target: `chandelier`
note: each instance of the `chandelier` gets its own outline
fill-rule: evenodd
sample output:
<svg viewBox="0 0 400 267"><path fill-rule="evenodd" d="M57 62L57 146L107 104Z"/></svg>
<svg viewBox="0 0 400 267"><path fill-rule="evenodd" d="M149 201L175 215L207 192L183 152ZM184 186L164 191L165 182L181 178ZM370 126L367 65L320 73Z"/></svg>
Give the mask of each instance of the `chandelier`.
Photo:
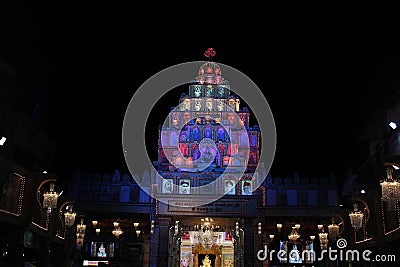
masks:
<svg viewBox="0 0 400 267"><path fill-rule="evenodd" d="M55 187L54 183L50 183L50 191L48 192L44 192L43 195L43 207L46 208L48 213L51 213L51 209L57 208L57 202L59 195L57 192L54 192L54 187Z"/></svg>
<svg viewBox="0 0 400 267"><path fill-rule="evenodd" d="M339 229L339 225L337 225L334 221L334 219L332 219L332 223L329 225L328 226L328 233L330 238L332 238L332 240L336 240L339 236L340 234Z"/></svg>
<svg viewBox="0 0 400 267"><path fill-rule="evenodd" d="M328 233L324 232L324 231L323 227L322 230L319 234L318 232L319 237L321 250L326 250L328 246Z"/></svg>
<svg viewBox="0 0 400 267"><path fill-rule="evenodd" d="M118 239L121 234L123 234L123 232L121 228L120 227L118 222L113 222L114 228L112 232L113 235Z"/></svg>
<svg viewBox="0 0 400 267"><path fill-rule="evenodd" d="M386 202L388 210L396 210L397 199L399 199L400 195L400 183L397 179L393 179L392 170L389 166L386 171L387 173L387 178L380 181L381 188L382 192L382 201Z"/></svg>
<svg viewBox="0 0 400 267"><path fill-rule="evenodd" d="M296 241L300 236L300 235L297 231L298 227L294 226L293 225L291 233L288 236L289 240Z"/></svg>
<svg viewBox="0 0 400 267"><path fill-rule="evenodd" d="M364 225L364 214L363 212L358 210L358 204L356 201L353 205L354 210L353 212L349 212L350 222L351 220L351 226L357 231L363 227Z"/></svg>
<svg viewBox="0 0 400 267"><path fill-rule="evenodd" d="M206 219L201 218L202 224L195 235L198 239L199 243L207 250L208 250L212 247L215 242L216 244L218 237L214 232L215 226L211 223L214 221L210 218L204 218Z"/></svg>
<svg viewBox="0 0 400 267"><path fill-rule="evenodd" d="M81 222L77 226L76 234L77 238L76 242L78 246L82 246L83 244L86 229L86 225L84 224L83 223L83 219L81 219Z"/></svg>
<svg viewBox="0 0 400 267"><path fill-rule="evenodd" d="M64 213L65 225L67 225L69 227L73 225L75 221L76 213L74 212L72 212L72 206L69 206L68 208L68 212L66 212Z"/></svg>

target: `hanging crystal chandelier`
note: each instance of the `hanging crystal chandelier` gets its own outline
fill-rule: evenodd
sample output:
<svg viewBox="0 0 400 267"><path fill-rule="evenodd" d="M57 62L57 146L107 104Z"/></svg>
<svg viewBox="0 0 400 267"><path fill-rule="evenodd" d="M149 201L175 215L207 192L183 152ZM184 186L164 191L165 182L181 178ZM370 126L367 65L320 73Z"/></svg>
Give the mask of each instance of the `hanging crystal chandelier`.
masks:
<svg viewBox="0 0 400 267"><path fill-rule="evenodd" d="M323 227L322 230L319 234L318 232L319 237L321 250L326 250L328 246L328 233L324 232L324 231Z"/></svg>
<svg viewBox="0 0 400 267"><path fill-rule="evenodd" d="M332 217L332 222L329 226L328 224L328 232L329 236L332 240L336 240L339 237L340 233L339 229L339 225L336 224L333 218Z"/></svg>
<svg viewBox="0 0 400 267"><path fill-rule="evenodd" d="M199 243L207 250L209 250L217 240L218 237L217 237L214 232L215 226L211 223L214 221L210 218L204 218L206 219L201 219L202 223L202 224L195 235L198 239Z"/></svg>
<svg viewBox="0 0 400 267"><path fill-rule="evenodd" d="M358 204L356 201L353 205L354 210L353 212L349 212L350 222L351 220L351 226L357 231L363 227L364 225L364 214L363 212L358 210Z"/></svg>
<svg viewBox="0 0 400 267"><path fill-rule="evenodd" d="M121 228L120 227L118 222L114 222L113 224L114 226L114 230L113 228L112 234L118 239L121 234L123 234L123 232Z"/></svg>
<svg viewBox="0 0 400 267"><path fill-rule="evenodd" d="M396 210L397 199L398 200L400 196L400 183L397 179L393 179L392 171L394 171L389 167L386 169L387 175L386 179L381 180L380 182L382 194L382 201L386 202L388 210Z"/></svg>
<svg viewBox="0 0 400 267"><path fill-rule="evenodd" d="M64 215L65 225L67 225L69 227L73 225L75 221L76 213L74 212L72 212L72 206L69 206L68 208L68 212L65 212Z"/></svg>
<svg viewBox="0 0 400 267"><path fill-rule="evenodd" d="M77 236L76 243L78 246L82 246L83 244L86 229L86 225L84 223L83 225L83 220L82 218L80 224L77 225L76 236Z"/></svg>
<svg viewBox="0 0 400 267"><path fill-rule="evenodd" d="M300 235L297 231L298 228L295 226L293 226L292 229L291 233L288 236L289 240L296 241L300 236Z"/></svg>
<svg viewBox="0 0 400 267"><path fill-rule="evenodd" d="M54 192L54 187L55 187L54 183L50 183L50 191L48 192L44 192L43 195L43 207L46 208L48 213L51 213L51 209L57 208L57 202L59 195L57 192Z"/></svg>

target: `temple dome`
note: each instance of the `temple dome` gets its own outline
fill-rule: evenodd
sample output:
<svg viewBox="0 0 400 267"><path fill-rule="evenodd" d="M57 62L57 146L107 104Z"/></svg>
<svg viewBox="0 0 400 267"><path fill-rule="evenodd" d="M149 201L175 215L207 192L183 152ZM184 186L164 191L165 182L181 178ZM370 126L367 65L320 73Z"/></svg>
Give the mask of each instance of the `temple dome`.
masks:
<svg viewBox="0 0 400 267"><path fill-rule="evenodd" d="M222 82L224 80L222 76L221 75L221 69L218 64L214 63L216 62L209 61L201 65L201 66L198 72L198 76L196 77L196 81L200 83L214 84L218 84Z"/></svg>

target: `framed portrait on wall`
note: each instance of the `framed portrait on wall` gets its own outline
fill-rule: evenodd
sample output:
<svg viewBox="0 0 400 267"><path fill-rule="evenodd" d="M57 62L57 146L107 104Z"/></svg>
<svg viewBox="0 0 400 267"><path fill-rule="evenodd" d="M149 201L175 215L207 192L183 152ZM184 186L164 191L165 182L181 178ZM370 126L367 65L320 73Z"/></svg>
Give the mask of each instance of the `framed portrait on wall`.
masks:
<svg viewBox="0 0 400 267"><path fill-rule="evenodd" d="M179 194L190 194L190 189L191 183L190 179L180 179L179 182Z"/></svg>
<svg viewBox="0 0 400 267"><path fill-rule="evenodd" d="M172 179L163 179L162 182L162 193L167 193L165 194L173 193L173 186L174 180Z"/></svg>
<svg viewBox="0 0 400 267"><path fill-rule="evenodd" d="M235 195L235 188L236 180L228 179L224 181L224 193L228 195Z"/></svg>
<svg viewBox="0 0 400 267"><path fill-rule="evenodd" d="M241 181L242 185L241 187L242 195L251 195L253 194L252 185L252 181L250 180L243 180Z"/></svg>
<svg viewBox="0 0 400 267"><path fill-rule="evenodd" d="M234 254L228 254L224 253L222 256L222 263L223 265L221 266L233 267L234 265Z"/></svg>

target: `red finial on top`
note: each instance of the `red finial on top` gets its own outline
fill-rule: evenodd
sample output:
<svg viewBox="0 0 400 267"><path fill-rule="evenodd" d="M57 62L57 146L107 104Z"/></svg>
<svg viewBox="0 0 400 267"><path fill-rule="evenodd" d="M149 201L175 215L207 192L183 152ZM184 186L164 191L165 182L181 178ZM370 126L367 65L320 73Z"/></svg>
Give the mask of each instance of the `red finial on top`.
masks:
<svg viewBox="0 0 400 267"><path fill-rule="evenodd" d="M213 48L209 48L204 52L204 56L208 58L210 60L212 60L212 56L213 58L216 54L215 50Z"/></svg>

